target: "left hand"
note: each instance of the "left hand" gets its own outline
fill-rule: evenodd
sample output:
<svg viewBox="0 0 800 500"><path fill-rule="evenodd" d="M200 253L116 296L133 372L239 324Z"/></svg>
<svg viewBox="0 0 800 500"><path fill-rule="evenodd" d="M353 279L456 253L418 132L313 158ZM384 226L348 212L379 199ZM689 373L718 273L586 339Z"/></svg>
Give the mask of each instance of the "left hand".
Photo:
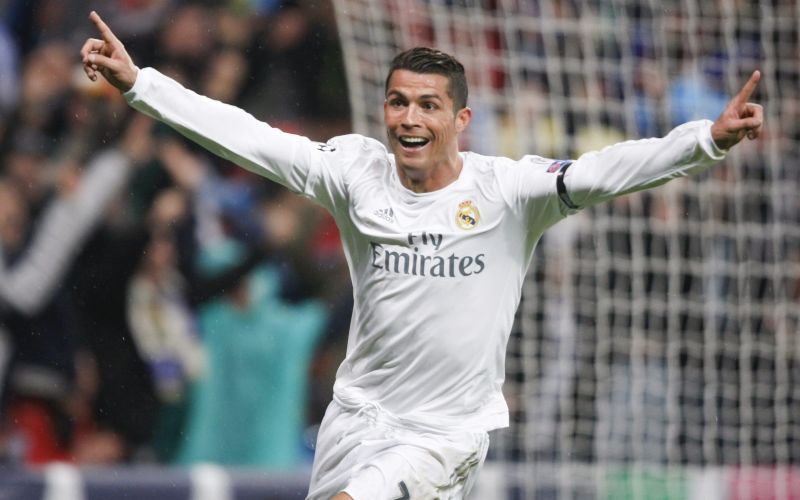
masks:
<svg viewBox="0 0 800 500"><path fill-rule="evenodd" d="M748 100L754 91L761 77L761 73L757 69L735 97L731 100L718 118L711 127L712 138L718 147L724 150L729 149L738 143L746 136L752 140L757 138L761 132L763 121L763 109L761 105L749 102Z"/></svg>

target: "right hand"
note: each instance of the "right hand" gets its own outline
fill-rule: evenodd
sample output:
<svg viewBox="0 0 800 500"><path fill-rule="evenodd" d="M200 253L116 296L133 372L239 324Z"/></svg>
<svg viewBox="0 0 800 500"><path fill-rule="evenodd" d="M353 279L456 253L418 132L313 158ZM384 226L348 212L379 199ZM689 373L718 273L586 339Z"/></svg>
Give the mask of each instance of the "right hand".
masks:
<svg viewBox="0 0 800 500"><path fill-rule="evenodd" d="M123 45L96 12L92 11L88 17L96 26L102 39L90 38L86 41L81 50L81 55L85 73L92 81L96 81L98 72L112 85L122 92L126 92L132 88L138 74L138 70Z"/></svg>

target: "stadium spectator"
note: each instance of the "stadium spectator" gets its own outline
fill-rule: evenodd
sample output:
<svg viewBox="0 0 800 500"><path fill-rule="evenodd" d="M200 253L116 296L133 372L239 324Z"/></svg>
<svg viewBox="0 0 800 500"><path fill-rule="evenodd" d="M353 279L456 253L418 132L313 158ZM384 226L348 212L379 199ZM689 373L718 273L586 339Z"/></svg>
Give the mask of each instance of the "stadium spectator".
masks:
<svg viewBox="0 0 800 500"><path fill-rule="evenodd" d="M287 469L300 465L306 460L308 445L304 445L304 430L307 420L309 364L326 323L327 313L321 301L315 298L319 290L320 272L310 272L320 267L309 258L312 247L308 239L314 235L310 214L317 210L295 200L280 196L263 204L266 239L265 260L222 297L199 306L199 327L209 355L208 371L198 382L190 411L184 445L178 458L181 463L213 462L229 465L245 465ZM201 269L211 276L239 263L244 256L242 245L232 238L225 238L204 247L200 256ZM253 397L256 392L264 397Z"/></svg>
<svg viewBox="0 0 800 500"><path fill-rule="evenodd" d="M160 402L157 421L153 430L152 446L157 460L167 462L172 460L180 438L184 433L185 416L192 384L202 375L205 364L205 353L197 331L194 312L188 301L187 283L179 269L176 236L171 226L185 217L188 203L183 192L173 188L161 192L155 202L149 218L149 239L137 270L128 283L126 293L127 320L138 351L148 365L155 390Z"/></svg>
<svg viewBox="0 0 800 500"><path fill-rule="evenodd" d="M108 148L123 132L130 112L118 93L110 87L75 79L73 60L63 51L89 28L67 17L74 2L13 1L2 4L0 37L0 177L3 193L13 193L2 200L2 266L0 301L10 300L0 313L0 374L11 373L8 364L13 357L13 375L5 380L5 402L22 401L25 394L15 379L28 379L23 358L38 360L43 346L56 355L50 387L66 387L55 405L38 403L10 429L15 435L36 425L32 418L52 419L57 413L64 438L59 445L53 432L47 439L48 453L38 453L36 460L55 458L95 463L134 460L171 460L176 451L180 423L170 422L164 400L157 400L152 373L140 357L126 313L132 276L144 271L151 250L174 250L175 279L184 283L173 299L184 302L192 319L201 305L217 297L265 259L263 249L258 249L258 205L239 202L240 193L254 201L253 183L226 164L191 151L157 130L133 133L151 153L134 169L118 169L121 179L103 183L109 191L119 182L121 192L104 201L106 210L82 229L57 242L45 237L80 225L81 216L58 228L60 220L51 214L69 191L72 208L102 202L99 197L90 202L83 181L93 176L86 153ZM312 43L315 58L330 54L330 29L311 28L308 6L280 1L265 9L253 5L146 0L134 2L111 2L106 7L123 28L131 50L144 60L172 65L175 74L221 100L237 102L254 80L248 66L268 35L287 48ZM205 192L216 182L227 190L220 202L230 214L222 223L249 245L245 259L225 274L209 279L198 272L195 261L202 247L220 228L206 217L220 207L208 206ZM339 61L336 53L315 69L327 74L308 79L309 98L301 97L303 112L291 105L293 128L326 129L325 121L345 128L346 99L337 99L338 106L319 104L318 93L341 93L337 85L326 84ZM152 225L153 204L166 189L187 197L188 212L157 232ZM311 238L317 250L334 248L337 252L314 256L335 267L340 265L336 233L321 228ZM57 302L58 314L48 330L37 335L16 317L52 309ZM33 451L3 438L12 435L0 429L0 454L9 459L31 460ZM313 373L318 398L328 399L333 376L324 368ZM200 163L215 176L206 186L191 187L192 165ZM270 62L276 72L288 64L296 71L307 71L293 54ZM302 36L273 16L282 16L288 4ZM324 119L306 120L309 103ZM333 282L330 297L340 298L343 286ZM338 344L342 332L323 341ZM3 406L2 419L9 423L8 405ZM323 242L321 232L333 235Z"/></svg>
<svg viewBox="0 0 800 500"><path fill-rule="evenodd" d="M10 415L38 415L44 427L50 429L50 436L37 434L27 418L17 418L30 438L28 460L65 459L71 451L73 425L80 413L84 417L92 395L91 376L84 374L91 368L82 333L77 331L77 313L67 289L62 286L84 245L116 193L125 184L136 154L124 140L119 147L102 152L90 160L84 172L67 164L61 171L61 182L51 196L39 193L48 192L36 163L32 166L19 159L19 150L14 151L7 176L6 189L17 194L15 216L6 222L13 225L6 232L1 246L3 261L0 265L0 319L11 336L13 343L7 398ZM37 214L31 210L35 205L41 206Z"/></svg>

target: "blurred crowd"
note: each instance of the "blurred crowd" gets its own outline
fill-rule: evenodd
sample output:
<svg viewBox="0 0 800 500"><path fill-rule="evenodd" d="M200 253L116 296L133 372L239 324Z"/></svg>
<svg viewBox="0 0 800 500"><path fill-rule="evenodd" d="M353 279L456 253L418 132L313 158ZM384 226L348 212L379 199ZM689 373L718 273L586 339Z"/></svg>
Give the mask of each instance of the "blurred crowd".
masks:
<svg viewBox="0 0 800 500"><path fill-rule="evenodd" d="M92 83L82 72L78 51L86 37L96 35L86 16L95 8L123 41L138 66L153 66L197 92L244 108L273 125L320 140L349 131L348 102L331 6L326 0L118 0L112 1L0 0L0 404L0 462L36 464L57 460L86 464L141 462L185 464L201 462L286 468L309 462L316 425L327 403L349 323L351 292L335 224L319 207L194 146L169 129L131 110L117 91L104 82Z"/></svg>

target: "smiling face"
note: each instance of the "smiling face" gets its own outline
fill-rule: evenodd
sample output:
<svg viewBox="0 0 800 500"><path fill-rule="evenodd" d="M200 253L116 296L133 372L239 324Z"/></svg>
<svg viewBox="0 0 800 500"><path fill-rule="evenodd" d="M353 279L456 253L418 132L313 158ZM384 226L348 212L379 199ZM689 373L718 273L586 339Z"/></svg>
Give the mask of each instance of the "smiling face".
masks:
<svg viewBox="0 0 800 500"><path fill-rule="evenodd" d="M448 92L449 81L445 75L429 73L418 73L403 69L394 70L388 81L386 99L384 103L384 119L390 146L395 156L401 182L410 189L417 192L431 191L443 187L457 179L461 169L461 161L458 152L458 135L465 129L471 117L471 110L466 107L455 111L453 100Z"/></svg>

